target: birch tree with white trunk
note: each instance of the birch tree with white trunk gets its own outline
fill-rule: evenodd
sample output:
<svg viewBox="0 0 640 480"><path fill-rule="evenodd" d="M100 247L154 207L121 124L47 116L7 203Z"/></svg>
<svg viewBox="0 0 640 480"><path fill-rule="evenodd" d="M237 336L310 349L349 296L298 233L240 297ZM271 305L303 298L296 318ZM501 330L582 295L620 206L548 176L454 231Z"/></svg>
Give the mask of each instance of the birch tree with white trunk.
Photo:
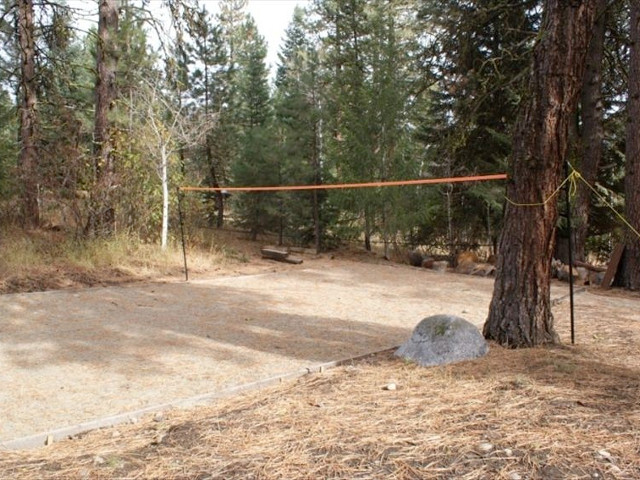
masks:
<svg viewBox="0 0 640 480"><path fill-rule="evenodd" d="M150 157L150 161L160 180L162 192L162 206L161 249L166 249L168 243L170 190L169 186L170 178L170 169L172 161L180 152L196 146L204 142L207 134L215 125L215 115L204 116L190 114L184 106L176 105L168 91L163 90L161 83L144 82L135 100L138 105L132 105L132 109L137 110L141 128L149 140L145 145Z"/></svg>

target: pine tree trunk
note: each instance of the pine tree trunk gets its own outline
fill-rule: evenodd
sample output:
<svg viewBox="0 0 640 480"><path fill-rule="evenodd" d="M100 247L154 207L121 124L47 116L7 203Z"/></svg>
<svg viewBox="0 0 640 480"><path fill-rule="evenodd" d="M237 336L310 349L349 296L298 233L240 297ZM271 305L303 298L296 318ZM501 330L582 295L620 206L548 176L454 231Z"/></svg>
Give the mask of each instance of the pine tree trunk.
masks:
<svg viewBox="0 0 640 480"><path fill-rule="evenodd" d="M35 63L34 14L33 0L19 0L18 5L17 30L21 56L21 66L20 89L21 96L20 113L20 130L19 134L21 145L19 160L19 168L22 191L22 216L25 227L33 228L39 226L38 183L37 117L37 101Z"/></svg>
<svg viewBox="0 0 640 480"><path fill-rule="evenodd" d="M598 169L602 154L604 135L602 93L602 79L606 17L604 13L606 8L606 0L598 0L597 15L592 37L587 54L586 67L581 98L582 125L582 157L577 167L586 181L593 185L597 179ZM589 225L589 217L591 206L591 190L583 183L579 183L574 211L576 221L575 230L575 259L579 261L585 261L586 250L585 246Z"/></svg>
<svg viewBox="0 0 640 480"><path fill-rule="evenodd" d="M322 148L323 144L322 139L322 119L318 119L314 124L314 145L312 159L312 166L314 174L314 184L319 186L322 182L321 162ZM320 253L322 245L322 231L320 215L320 207L319 194L318 190L313 190L313 195L312 199L313 203L314 240L316 254ZM317 105L316 93L314 88L313 99L313 104L316 109Z"/></svg>
<svg viewBox="0 0 640 480"><path fill-rule="evenodd" d="M370 208L365 206L364 215L365 224L364 227L364 246L365 250L369 252L372 251L372 238L371 240L372 232L372 228L373 222L371 217Z"/></svg>
<svg viewBox="0 0 640 480"><path fill-rule="evenodd" d="M212 187L217 189L220 188L215 161L214 161L210 136L207 136L206 143L206 156L212 183ZM217 212L216 217L216 228L222 228L224 221L224 199L222 191L216 190L214 193L216 209Z"/></svg>
<svg viewBox="0 0 640 480"><path fill-rule="evenodd" d="M529 85L529 97L525 102L516 126L511 164L511 174L507 186L507 197L518 204L538 204L548 199L560 184L567 149L569 121L576 105L584 72L585 60L591 30L594 21L596 0L569 2L561 0L545 0L544 16L539 43L535 48ZM550 298L550 265L554 247L554 233L558 215L557 200L553 199L540 206L515 206L508 202L500 241L496 280L488 317L484 327L484 336L508 347L528 347L558 341L554 330Z"/></svg>
<svg viewBox="0 0 640 480"><path fill-rule="evenodd" d="M630 65L628 79L629 85L628 104L627 108L628 112L626 139L625 213L626 218L636 231L640 231L640 0L631 0L630 38ZM622 267L622 277L625 288L636 290L640 289L640 239L631 229L626 229L625 242L626 247Z"/></svg>
<svg viewBox="0 0 640 480"><path fill-rule="evenodd" d="M112 235L115 231L115 208L113 194L113 190L115 186L115 168L111 135L111 121L110 114L114 107L117 94L116 76L117 64L116 38L118 26L118 0L99 0L99 15L97 49L97 72L95 96L94 153L94 167L96 183L88 227L89 233L101 235Z"/></svg>

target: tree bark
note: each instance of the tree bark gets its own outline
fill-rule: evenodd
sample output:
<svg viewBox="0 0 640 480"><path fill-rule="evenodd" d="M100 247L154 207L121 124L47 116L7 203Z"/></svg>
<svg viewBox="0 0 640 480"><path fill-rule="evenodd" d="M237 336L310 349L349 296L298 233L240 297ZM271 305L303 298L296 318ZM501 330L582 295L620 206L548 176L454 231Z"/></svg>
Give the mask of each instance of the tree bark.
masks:
<svg viewBox="0 0 640 480"><path fill-rule="evenodd" d="M39 226L38 183L37 114L36 74L35 69L34 7L33 0L19 0L17 14L17 32L21 55L21 66L20 89L21 96L20 111L20 129L19 133L21 145L19 157L19 168L22 191L22 216L25 227L31 228Z"/></svg>
<svg viewBox="0 0 640 480"><path fill-rule="evenodd" d="M630 49L629 54L630 62L628 80L629 84L628 103L628 115L626 135L625 214L628 221L636 230L640 232L640 0L631 0L630 36ZM640 238L627 227L625 237L625 250L622 267L622 277L625 288L636 290L640 289Z"/></svg>
<svg viewBox="0 0 640 480"><path fill-rule="evenodd" d="M606 5L606 0L598 0L597 14L592 37L587 54L585 73L581 98L582 125L581 160L577 166L581 174L588 183L593 185L597 179L598 168L602 155L604 135L602 93L602 79L606 17L605 13ZM589 218L591 207L591 191L584 183L579 182L574 210L576 220L575 225L575 259L579 261L585 261L586 250L585 246L589 227Z"/></svg>
<svg viewBox="0 0 640 480"><path fill-rule="evenodd" d="M208 164L211 177L212 187L218 189L220 188L220 183L218 179L216 163L213 155L210 135L208 135L206 141L206 152L207 164ZM216 211L216 228L222 228L224 223L224 196L222 191L217 190L214 192Z"/></svg>
<svg viewBox="0 0 640 480"><path fill-rule="evenodd" d="M596 0L545 0L544 15L539 43L535 47L529 84L529 96L525 101L516 126L507 192L508 199L519 205L507 204L503 228L500 240L496 280L488 317L484 327L484 336L512 349L556 342L550 298L550 267L554 246L554 232L558 217L557 202L555 198L543 204L553 193L560 183L567 150L569 121L576 105L584 73L585 59L595 15Z"/></svg>
<svg viewBox="0 0 640 480"><path fill-rule="evenodd" d="M94 158L95 185L91 211L88 226L89 233L101 235L112 235L115 231L115 202L113 196L113 190L116 186L113 141L111 137L111 113L114 107L117 96L116 74L117 66L117 52L116 48L118 24L118 0L99 0L99 15L97 49L97 74L95 91Z"/></svg>

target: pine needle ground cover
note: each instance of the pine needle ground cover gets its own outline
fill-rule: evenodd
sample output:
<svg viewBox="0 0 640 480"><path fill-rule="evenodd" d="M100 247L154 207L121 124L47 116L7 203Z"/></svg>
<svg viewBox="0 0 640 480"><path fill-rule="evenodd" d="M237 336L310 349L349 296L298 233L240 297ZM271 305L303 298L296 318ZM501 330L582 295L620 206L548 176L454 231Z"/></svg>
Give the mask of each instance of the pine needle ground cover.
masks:
<svg viewBox="0 0 640 480"><path fill-rule="evenodd" d="M638 296L614 292L602 297L602 309L577 305L579 323L578 347L563 346L549 349L508 350L492 345L488 355L477 361L426 369L399 360L386 352L269 388L252 392L192 410L168 411L133 424L96 431L34 451L3 452L0 467L1 478L40 479L86 478L91 479L211 479L224 478L289 479L293 478L502 479L547 479L640 478L640 323L637 317ZM564 341L568 343L568 304L564 302L556 306L557 327Z"/></svg>

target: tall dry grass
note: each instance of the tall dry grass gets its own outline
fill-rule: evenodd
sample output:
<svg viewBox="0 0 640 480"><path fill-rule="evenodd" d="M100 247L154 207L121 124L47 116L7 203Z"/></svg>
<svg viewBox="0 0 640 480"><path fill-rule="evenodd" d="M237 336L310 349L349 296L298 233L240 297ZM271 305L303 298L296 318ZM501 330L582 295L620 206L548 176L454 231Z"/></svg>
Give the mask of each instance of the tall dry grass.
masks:
<svg viewBox="0 0 640 480"><path fill-rule="evenodd" d="M159 244L146 242L135 235L122 232L110 238L80 238L62 231L42 230L27 231L17 228L5 228L0 233L0 292L34 291L87 285L104 284L183 275L183 256L181 243L175 238L164 251ZM244 254L226 243L225 238L205 232L192 235L188 240L188 257L189 269L194 272L204 272L246 260Z"/></svg>

